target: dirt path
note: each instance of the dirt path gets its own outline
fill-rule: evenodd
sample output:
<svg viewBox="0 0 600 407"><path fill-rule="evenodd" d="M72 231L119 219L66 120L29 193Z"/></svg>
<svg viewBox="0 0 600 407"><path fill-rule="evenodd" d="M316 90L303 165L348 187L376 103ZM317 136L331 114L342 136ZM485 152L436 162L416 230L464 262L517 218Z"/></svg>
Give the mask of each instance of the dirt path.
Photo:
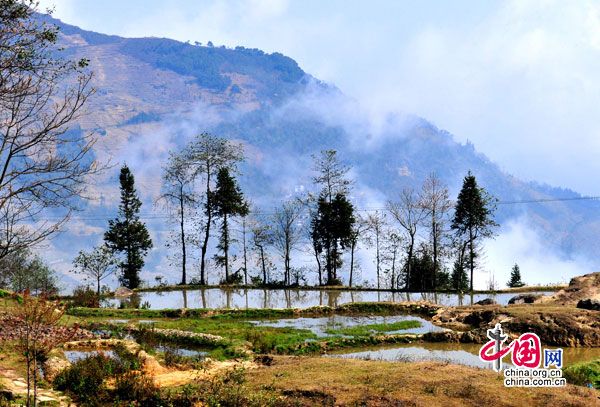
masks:
<svg viewBox="0 0 600 407"><path fill-rule="evenodd" d="M0 386L5 390L17 397L22 396L25 400L27 393L27 386L26 379L22 377L15 371L11 369L0 368ZM37 398L38 402L47 402L51 401L58 402L61 407L76 406L70 402L68 398L60 393L50 389L44 389L38 388L38 394Z"/></svg>
<svg viewBox="0 0 600 407"><path fill-rule="evenodd" d="M157 372L151 375L155 384L162 388L166 387L181 386L197 380L205 380L217 376L225 371L233 369L237 367L242 367L245 369L254 369L257 367L256 363L248 361L239 362L231 361L226 361L220 362L214 361L207 369L197 370L190 370L161 372Z"/></svg>

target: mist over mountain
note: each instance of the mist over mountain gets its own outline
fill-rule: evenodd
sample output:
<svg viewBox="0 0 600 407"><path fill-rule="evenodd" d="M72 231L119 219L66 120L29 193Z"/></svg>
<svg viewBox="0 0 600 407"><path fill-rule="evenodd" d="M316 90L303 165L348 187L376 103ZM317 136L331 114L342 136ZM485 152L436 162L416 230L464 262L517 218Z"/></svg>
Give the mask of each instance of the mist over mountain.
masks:
<svg viewBox="0 0 600 407"><path fill-rule="evenodd" d="M528 283L556 282L587 271L577 267L597 267L598 243L596 237L600 229L600 205L594 201L560 201L529 203L513 203L520 201L580 198L575 191L520 180L499 168L470 143L462 144L455 141L452 135L420 117L402 112L368 112L333 85L324 83L303 71L293 59L278 53L267 54L257 49L234 48L185 43L163 38L126 38L95 33L51 19L61 28L61 41L68 55L88 58L94 74L93 86L98 90L87 106L88 113L72 131L95 131L100 137L94 153L101 160L109 160L116 166L95 179L88 192L91 198L65 232L52 241L46 255L58 270L67 271L77 251L89 249L100 241L109 219L115 216L118 202L118 167L126 161L134 173L138 190L144 202L142 213L151 230L155 248L150 253L143 278L161 274L176 282L177 270L170 266L164 245L169 229L168 220L154 214L162 211L154 204L159 194L161 169L170 150L181 148L197 133L206 131L244 143L247 159L241 170L241 182L245 193L255 207L267 212L282 200L311 189L311 155L323 149L337 149L341 159L352 166L352 176L355 182L352 197L359 210L374 210L383 207L386 200L394 198L406 185L418 188L429 173L434 172L449 185L452 198L456 195L467 172L472 170L480 184L500 200L496 219L503 227L497 242L489 244L489 260L483 271L492 271L503 285L511 263L530 264L530 268L524 267L524 276ZM370 278L370 259L362 253L363 281ZM483 287L486 276L480 273L475 287ZM300 253L295 256L300 263L306 256ZM217 282L213 271L211 282Z"/></svg>

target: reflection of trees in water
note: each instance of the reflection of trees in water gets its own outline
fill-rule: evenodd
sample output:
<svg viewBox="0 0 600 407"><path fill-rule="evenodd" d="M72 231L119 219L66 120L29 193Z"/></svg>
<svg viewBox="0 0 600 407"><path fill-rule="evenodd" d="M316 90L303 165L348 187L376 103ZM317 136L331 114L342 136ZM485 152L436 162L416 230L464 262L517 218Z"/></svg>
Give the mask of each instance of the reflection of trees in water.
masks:
<svg viewBox="0 0 600 407"><path fill-rule="evenodd" d="M294 301L293 302L295 306L297 306L304 305L306 301L311 293L311 292L298 289L294 289L293 292Z"/></svg>
<svg viewBox="0 0 600 407"><path fill-rule="evenodd" d="M234 308L238 308L239 307L235 304L234 297L235 296L241 296L242 294L241 289L237 289L227 288L225 289L221 289L222 293L223 291L225 295L225 308L228 309Z"/></svg>
<svg viewBox="0 0 600 407"><path fill-rule="evenodd" d="M119 307L120 309L129 308L136 308L134 309L140 308L141 304L141 296L137 293L135 292L126 298L119 299Z"/></svg>
<svg viewBox="0 0 600 407"><path fill-rule="evenodd" d="M227 289L223 291L225 291L225 300L226 300L225 304L225 308L227 309L231 308L231 302L232 294L231 290Z"/></svg>
<svg viewBox="0 0 600 407"><path fill-rule="evenodd" d="M447 306L474 304L480 296L458 293L452 293L389 291L382 291L326 290L305 290L297 288L283 289L251 288L202 288L190 290L182 289L170 292L142 293L135 293L129 297L111 300L112 305L121 308L143 308L152 306L159 308L165 304L167 308L183 306L183 308L196 307L205 309L214 308L243 308L247 309L257 307L268 308L284 308L307 307L318 305L335 307L345 303L355 303L363 301L386 301L399 302L420 300ZM498 295L489 295L489 298L496 299ZM149 298L153 304L147 303Z"/></svg>
<svg viewBox="0 0 600 407"><path fill-rule="evenodd" d="M327 305L331 307L335 307L338 305L338 301L341 294L341 291L336 290L334 291L329 291L327 294L327 300L328 304Z"/></svg>
<svg viewBox="0 0 600 407"><path fill-rule="evenodd" d="M423 292L421 293L420 294L421 300L424 301L430 302L434 304L438 304L439 299L438 297L438 293L436 292Z"/></svg>
<svg viewBox="0 0 600 407"><path fill-rule="evenodd" d="M206 309L207 308L206 297L205 289L203 287L200 291L201 297L202 308Z"/></svg>
<svg viewBox="0 0 600 407"><path fill-rule="evenodd" d="M183 308L188 308L187 290L185 289L182 290L183 302Z"/></svg>

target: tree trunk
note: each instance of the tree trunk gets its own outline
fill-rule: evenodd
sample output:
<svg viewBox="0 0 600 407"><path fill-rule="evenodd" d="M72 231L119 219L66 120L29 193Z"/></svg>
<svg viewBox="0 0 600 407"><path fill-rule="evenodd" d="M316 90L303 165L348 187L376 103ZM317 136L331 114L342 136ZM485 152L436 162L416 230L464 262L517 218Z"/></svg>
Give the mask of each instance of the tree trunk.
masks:
<svg viewBox="0 0 600 407"><path fill-rule="evenodd" d="M432 213L432 220L433 254L433 291L437 291L437 274L438 266L437 259L438 233L437 228L438 226L435 220L435 209Z"/></svg>
<svg viewBox="0 0 600 407"><path fill-rule="evenodd" d="M354 253L356 245L356 241L354 240L352 241L351 250L351 259L350 266L349 283L349 287L352 287L353 283L353 279L354 259Z"/></svg>
<svg viewBox="0 0 600 407"><path fill-rule="evenodd" d="M265 285L268 283L267 280L266 268L265 263L264 250L262 246L260 246L261 259L263 276L263 284Z"/></svg>
<svg viewBox="0 0 600 407"><path fill-rule="evenodd" d="M184 206L183 193L180 189L180 231L181 235L182 255L182 277L181 284L184 285L186 284L186 245L185 241L184 218Z"/></svg>
<svg viewBox="0 0 600 407"><path fill-rule="evenodd" d="M408 291L411 289L410 282L412 265L412 261L414 246L414 242L415 238L413 234L410 234L410 239L407 262L407 274L406 291Z"/></svg>
<svg viewBox="0 0 600 407"><path fill-rule="evenodd" d="M315 257L318 267L318 272L319 286L321 286L323 285L322 280L322 268L319 254L314 244L313 243L313 248Z"/></svg>
<svg viewBox="0 0 600 407"><path fill-rule="evenodd" d="M246 236L246 219L244 218L242 219L243 245L244 266L244 284L248 286L247 275L247 257Z"/></svg>
<svg viewBox="0 0 600 407"><path fill-rule="evenodd" d="M377 281L377 289L380 289L380 257L379 236L379 232L377 232L376 235L376 271L377 277L376 275Z"/></svg>
<svg viewBox="0 0 600 407"><path fill-rule="evenodd" d="M223 214L223 248L224 254L225 270L225 274L226 278L225 279L226 283L230 283L229 272L228 252L229 246L228 226L227 221L227 213Z"/></svg>
<svg viewBox="0 0 600 407"><path fill-rule="evenodd" d="M206 206L207 222L205 228L205 233L203 242L201 248L200 282L201 285L206 285L207 281L205 270L205 260L210 233L210 227L212 219L212 208L210 185L210 170L211 172L210 164L207 164L207 174L206 195L207 193L206 201Z"/></svg>
<svg viewBox="0 0 600 407"><path fill-rule="evenodd" d="M473 293L473 284L474 264L474 256L473 237L473 233L472 228L469 228L469 240L470 260L470 292Z"/></svg>
<svg viewBox="0 0 600 407"><path fill-rule="evenodd" d="M395 273L395 268L396 254L396 250L395 248L393 252L392 267L392 276L391 289L394 290L395 288L395 278L396 280Z"/></svg>
<svg viewBox="0 0 600 407"><path fill-rule="evenodd" d="M284 261L285 273L285 281L286 285L290 285L290 253L290 239L288 233L286 233L285 240L285 257Z"/></svg>
<svg viewBox="0 0 600 407"><path fill-rule="evenodd" d="M26 403L27 407L31 407L31 360L30 355L26 356L26 366L27 372L26 371L27 392L27 399Z"/></svg>

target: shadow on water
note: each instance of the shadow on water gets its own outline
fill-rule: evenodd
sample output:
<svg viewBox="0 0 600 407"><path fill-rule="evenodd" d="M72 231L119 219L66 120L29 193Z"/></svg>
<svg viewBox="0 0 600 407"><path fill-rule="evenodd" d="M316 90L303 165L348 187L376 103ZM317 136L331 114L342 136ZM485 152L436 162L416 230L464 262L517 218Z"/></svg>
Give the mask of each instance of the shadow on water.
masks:
<svg viewBox="0 0 600 407"><path fill-rule="evenodd" d="M169 291L143 292L136 293L135 298L123 299L108 299L104 305L108 307L164 309L187 308L204 308L208 309L225 308L235 309L254 308L270 309L275 308L306 308L314 306L326 306L335 307L345 303L362 302L376 302L389 301L393 302L416 301L425 301L446 306L465 305L471 305L486 298L490 298L502 305L506 305L510 298L514 297L516 293L482 294L465 295L453 293L417 293L373 291L280 289L252 288L231 289L219 288L206 288L204 289L185 289ZM532 292L528 294L544 294L544 292Z"/></svg>

